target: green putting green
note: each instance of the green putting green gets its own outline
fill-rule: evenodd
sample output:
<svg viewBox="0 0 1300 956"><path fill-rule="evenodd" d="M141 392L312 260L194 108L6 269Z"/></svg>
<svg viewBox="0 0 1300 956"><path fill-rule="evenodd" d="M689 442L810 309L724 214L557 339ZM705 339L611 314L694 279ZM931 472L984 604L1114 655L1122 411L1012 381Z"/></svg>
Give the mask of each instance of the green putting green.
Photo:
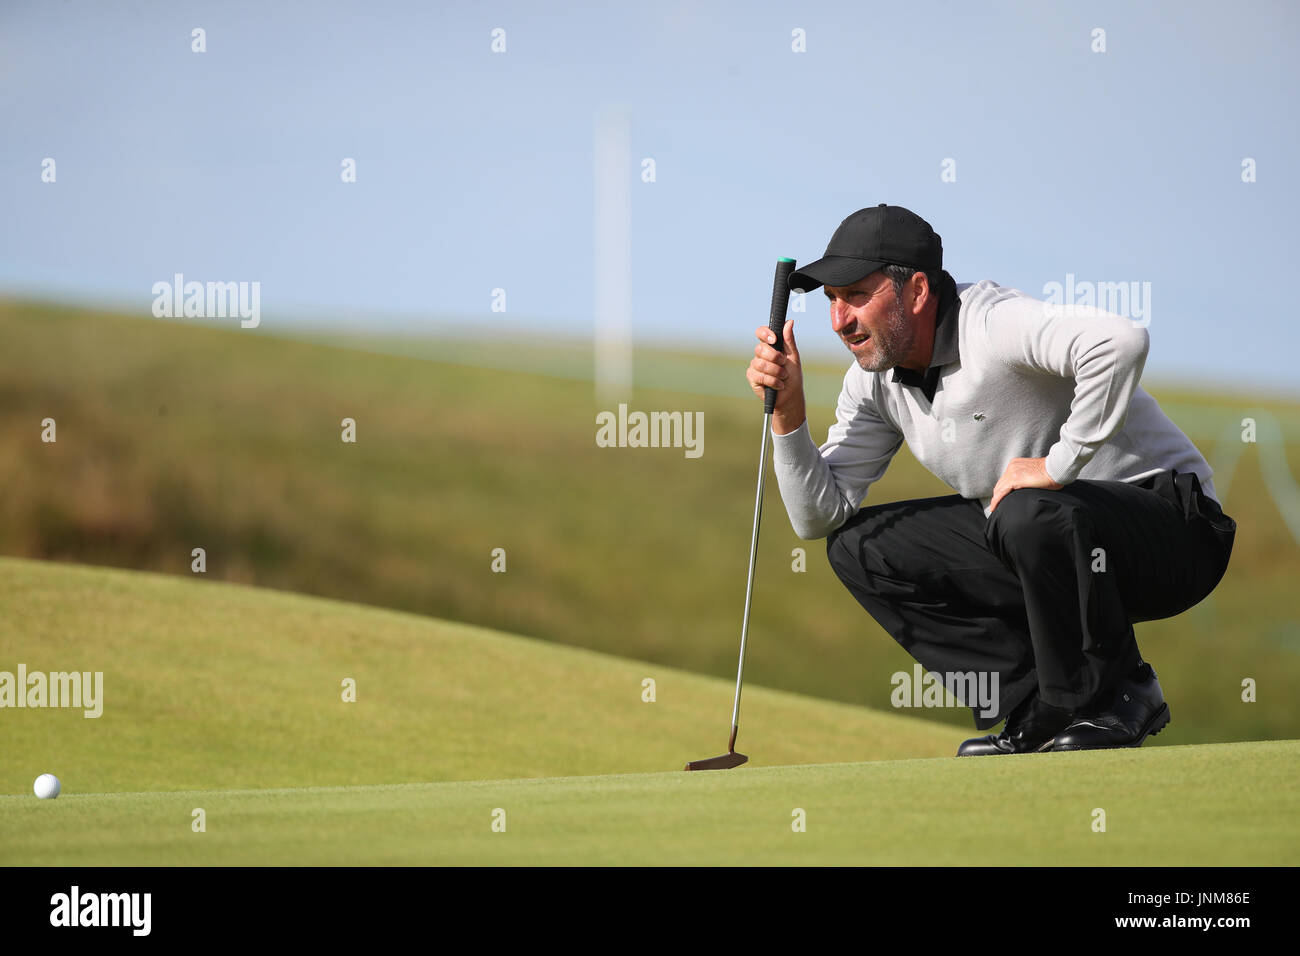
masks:
<svg viewBox="0 0 1300 956"><path fill-rule="evenodd" d="M965 760L954 758L782 767L747 767L716 773L663 773L359 787L70 795L55 802L0 796L1 863L47 865L1094 865L1098 866L1293 865L1300 861L1300 825L1293 806L1300 742L1286 741ZM197 809L203 810L203 832L194 831Z"/></svg>
<svg viewBox="0 0 1300 956"><path fill-rule="evenodd" d="M6 756L0 774L0 864L740 864L1293 864L1300 860L1300 826L1293 809L1300 742L1284 741L963 760L949 757L962 733L925 720L747 686L739 746L752 760L737 770L688 774L677 767L724 750L732 687L728 681L407 614L273 591L132 572L0 558L0 670L103 671L102 717L67 708L4 709ZM30 784L43 771L60 776L64 794L52 802L35 799ZM344 701L344 680L355 680L356 702ZM654 679L655 701L643 700L645 679ZM1105 811L1105 832L1093 832L1098 809ZM204 832L193 831L196 809L203 809Z"/></svg>

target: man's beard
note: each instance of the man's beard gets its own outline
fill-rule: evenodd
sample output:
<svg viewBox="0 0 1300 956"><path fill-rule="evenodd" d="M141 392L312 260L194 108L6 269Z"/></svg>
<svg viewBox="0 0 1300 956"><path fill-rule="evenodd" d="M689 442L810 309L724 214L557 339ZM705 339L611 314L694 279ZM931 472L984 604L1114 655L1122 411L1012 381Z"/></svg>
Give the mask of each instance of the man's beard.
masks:
<svg viewBox="0 0 1300 956"><path fill-rule="evenodd" d="M901 296L897 296L895 306L889 314L885 328L871 336L872 348L869 354L856 356L858 363L865 371L882 372L894 367L907 356L912 344L913 331L905 315Z"/></svg>

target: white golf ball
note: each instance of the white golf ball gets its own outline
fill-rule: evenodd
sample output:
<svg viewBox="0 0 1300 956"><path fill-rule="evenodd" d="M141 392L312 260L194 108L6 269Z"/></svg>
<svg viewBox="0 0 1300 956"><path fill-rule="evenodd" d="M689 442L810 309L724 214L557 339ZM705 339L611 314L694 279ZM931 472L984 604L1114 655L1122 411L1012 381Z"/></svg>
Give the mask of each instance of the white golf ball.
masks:
<svg viewBox="0 0 1300 956"><path fill-rule="evenodd" d="M52 774L46 773L37 777L34 784L34 792L39 799L53 799L58 797L61 787L59 779Z"/></svg>

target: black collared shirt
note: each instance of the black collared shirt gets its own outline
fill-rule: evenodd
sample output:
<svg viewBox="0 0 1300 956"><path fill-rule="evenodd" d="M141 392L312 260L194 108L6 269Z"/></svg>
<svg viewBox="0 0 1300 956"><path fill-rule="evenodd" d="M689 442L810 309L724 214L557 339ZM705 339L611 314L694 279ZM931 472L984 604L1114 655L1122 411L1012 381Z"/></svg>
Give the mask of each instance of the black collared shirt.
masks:
<svg viewBox="0 0 1300 956"><path fill-rule="evenodd" d="M958 328L958 315L960 304L955 283L945 271L940 294L940 303L937 312L932 354L929 365L924 373L898 366L894 367L892 381L910 387L920 388L928 401L933 402L943 366L959 361Z"/></svg>

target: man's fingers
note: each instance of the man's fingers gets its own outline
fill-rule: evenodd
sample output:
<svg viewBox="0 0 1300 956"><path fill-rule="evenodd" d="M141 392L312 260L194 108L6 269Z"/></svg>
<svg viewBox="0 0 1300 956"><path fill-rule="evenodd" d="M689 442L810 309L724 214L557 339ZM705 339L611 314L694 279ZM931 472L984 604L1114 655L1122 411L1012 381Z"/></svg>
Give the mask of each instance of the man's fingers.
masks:
<svg viewBox="0 0 1300 956"><path fill-rule="evenodd" d="M798 361L798 349L795 341L794 330L794 319L787 319L783 331L786 348L797 364Z"/></svg>
<svg viewBox="0 0 1300 956"><path fill-rule="evenodd" d="M756 335L762 344L756 347L756 355L771 360L771 354L779 355L790 354L798 361L798 350L794 336L794 320L789 319L783 328L784 351L775 348L777 338L768 327L759 327L756 331Z"/></svg>
<svg viewBox="0 0 1300 956"><path fill-rule="evenodd" d="M759 341L754 350L755 357L751 362L746 374L748 381L756 394L762 396L764 388L771 388L780 392L791 391L798 396L801 380L798 376L798 354L793 335L793 321L788 319L782 331L785 350L781 351L776 348L777 338L770 328L762 326L756 329L756 337Z"/></svg>
<svg viewBox="0 0 1300 956"><path fill-rule="evenodd" d="M786 381L784 376L759 370L752 367L747 371L747 379L754 388L767 387L781 389L786 386Z"/></svg>
<svg viewBox="0 0 1300 956"><path fill-rule="evenodd" d="M994 492L990 504L990 516L996 508L1001 499L1005 497L1013 487L1008 484L1007 480L1004 476L995 486Z"/></svg>

